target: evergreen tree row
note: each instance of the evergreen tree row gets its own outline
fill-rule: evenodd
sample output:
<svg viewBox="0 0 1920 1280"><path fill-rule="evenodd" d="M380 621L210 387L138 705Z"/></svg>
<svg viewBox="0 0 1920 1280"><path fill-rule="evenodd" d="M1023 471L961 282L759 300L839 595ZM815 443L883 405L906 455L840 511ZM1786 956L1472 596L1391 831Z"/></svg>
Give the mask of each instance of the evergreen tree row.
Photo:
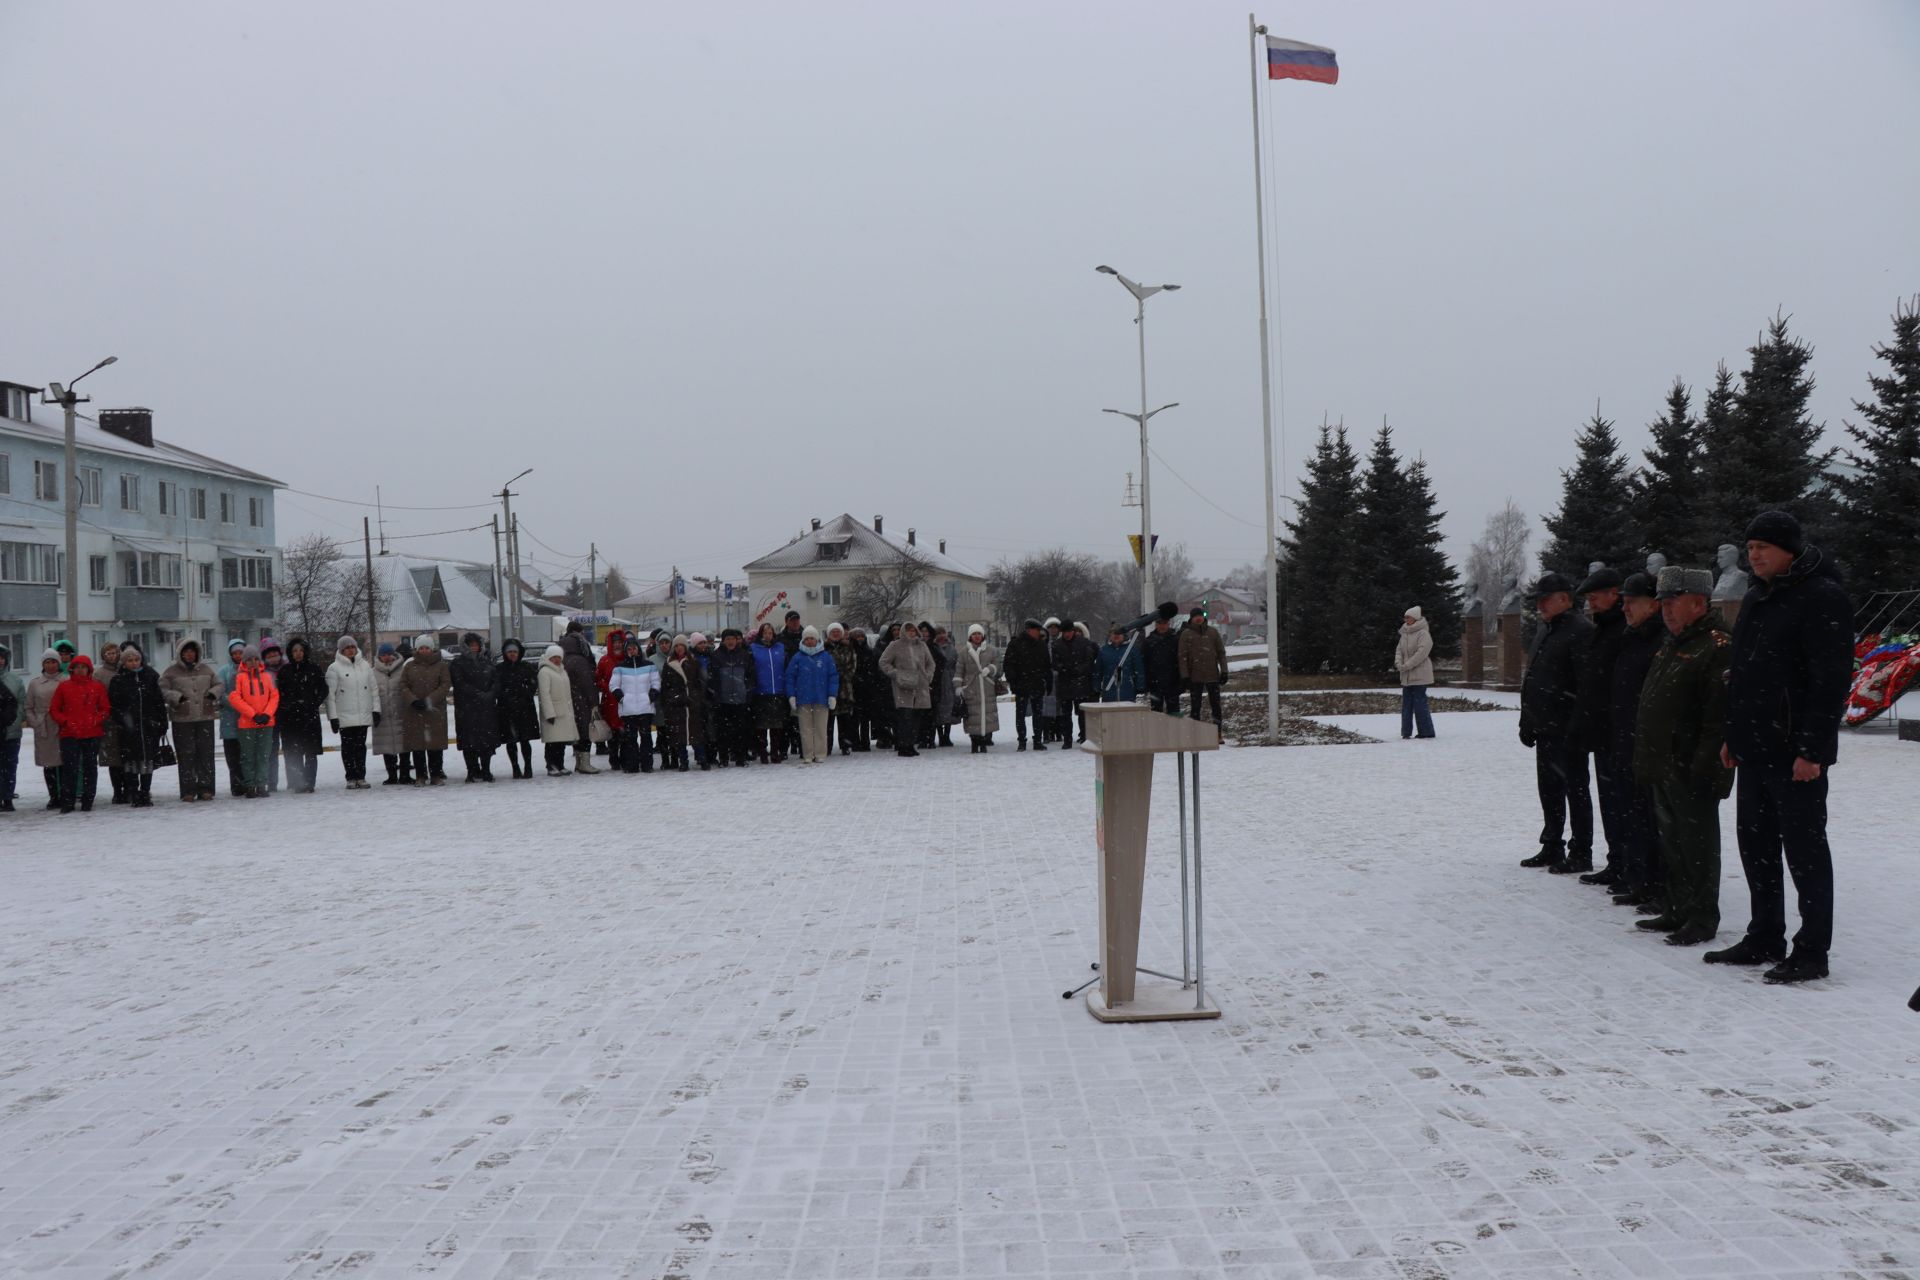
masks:
<svg viewBox="0 0 1920 1280"><path fill-rule="evenodd" d="M1788 331L1787 317L1776 316L1748 352L1748 365L1739 379L1722 363L1696 415L1691 390L1676 378L1639 467L1630 461L1612 427L1597 411L1575 436L1575 464L1563 471L1560 507L1544 520L1550 539L1542 554L1543 567L1578 577L1596 560L1630 572L1656 550L1678 565L1711 566L1720 544L1740 545L1745 524L1759 511L1787 510L1848 569L1854 593L1920 587L1920 302L1896 306L1891 341L1874 347L1886 371L1869 377L1873 400L1853 402L1864 422L1845 425L1854 449L1822 447L1822 426L1809 418L1812 349Z"/></svg>
<svg viewBox="0 0 1920 1280"><path fill-rule="evenodd" d="M1392 428L1382 425L1363 467L1343 428L1323 427L1300 484L1303 499L1286 525L1278 588L1281 659L1290 672L1338 672L1377 676L1390 671L1401 618L1408 607L1419 605L1430 624L1437 654L1456 654L1461 630L1457 574L1444 552L1435 495L1423 460L1404 463L1394 448Z"/></svg>

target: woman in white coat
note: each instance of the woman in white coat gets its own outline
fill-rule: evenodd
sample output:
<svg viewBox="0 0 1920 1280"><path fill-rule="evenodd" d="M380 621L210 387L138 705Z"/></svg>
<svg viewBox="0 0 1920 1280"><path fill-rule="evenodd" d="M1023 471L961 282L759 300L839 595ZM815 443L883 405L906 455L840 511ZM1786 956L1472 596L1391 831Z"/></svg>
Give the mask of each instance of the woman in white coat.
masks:
<svg viewBox="0 0 1920 1280"><path fill-rule="evenodd" d="M1416 736L1423 739L1435 737L1427 696L1427 688L1433 682L1434 674L1431 658L1432 640L1429 625L1422 615L1421 607L1416 605L1405 612L1396 647L1395 663L1403 688L1401 716L1401 738L1406 739Z"/></svg>
<svg viewBox="0 0 1920 1280"><path fill-rule="evenodd" d="M566 751L580 740L580 734L574 711L572 687L564 665L566 653L558 644L551 644L544 650L537 681L541 731L548 776L567 778Z"/></svg>
<svg viewBox="0 0 1920 1280"><path fill-rule="evenodd" d="M977 623L968 626L966 641L958 652L953 687L964 706L964 727L971 741L973 753L987 753L991 747L993 734L998 730L997 679L999 675L999 654L987 640L984 626Z"/></svg>
<svg viewBox="0 0 1920 1280"><path fill-rule="evenodd" d="M368 736L371 728L383 718L373 665L362 656L356 638L345 634L337 640L334 659L325 673L327 693L323 711L339 741L348 789L369 789L365 780Z"/></svg>

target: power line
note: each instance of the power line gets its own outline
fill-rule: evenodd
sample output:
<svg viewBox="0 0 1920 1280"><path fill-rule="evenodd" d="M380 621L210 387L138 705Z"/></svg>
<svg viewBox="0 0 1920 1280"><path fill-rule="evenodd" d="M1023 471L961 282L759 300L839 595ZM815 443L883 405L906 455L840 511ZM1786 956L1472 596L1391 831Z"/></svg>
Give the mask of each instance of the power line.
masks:
<svg viewBox="0 0 1920 1280"><path fill-rule="evenodd" d="M532 533L523 520L517 521L519 530L524 533L540 546L549 552L563 559L572 559L577 562L585 561L589 558L586 552L574 557L571 553L563 553L545 543Z"/></svg>
<svg viewBox="0 0 1920 1280"><path fill-rule="evenodd" d="M289 487L284 491L316 499L371 509L382 508L390 510L423 511L451 511L485 509L491 509L494 504L490 503L465 504L448 506L414 506L386 503L379 504L318 494Z"/></svg>
<svg viewBox="0 0 1920 1280"><path fill-rule="evenodd" d="M1240 523L1264 531L1265 527L1263 523L1246 520L1225 509L1202 493L1189 482L1149 445L1149 453L1191 492L1220 513Z"/></svg>

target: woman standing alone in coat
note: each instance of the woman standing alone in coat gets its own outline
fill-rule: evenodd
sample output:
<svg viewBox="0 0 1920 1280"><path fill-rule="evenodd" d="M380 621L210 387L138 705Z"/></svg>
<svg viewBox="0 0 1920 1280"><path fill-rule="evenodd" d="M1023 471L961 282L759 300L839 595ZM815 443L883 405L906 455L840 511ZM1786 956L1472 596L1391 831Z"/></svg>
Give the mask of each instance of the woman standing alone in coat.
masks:
<svg viewBox="0 0 1920 1280"><path fill-rule="evenodd" d="M1434 674L1431 659L1432 641L1429 625L1423 617L1421 607L1416 605L1405 612L1396 647L1395 664L1402 684L1401 737L1405 739L1416 736L1423 740L1435 737L1427 696Z"/></svg>
<svg viewBox="0 0 1920 1280"><path fill-rule="evenodd" d="M368 789L366 778L367 745L369 732L382 718L373 665L362 656L355 636L343 635L337 639L334 659L325 672L327 692L324 711L339 741L347 789Z"/></svg>
<svg viewBox="0 0 1920 1280"><path fill-rule="evenodd" d="M992 738L999 726L997 687L999 672L999 656L996 649L987 642L984 626L977 623L969 626L965 644L958 653L953 692L962 700L964 728L970 739L973 753L987 753L992 745Z"/></svg>

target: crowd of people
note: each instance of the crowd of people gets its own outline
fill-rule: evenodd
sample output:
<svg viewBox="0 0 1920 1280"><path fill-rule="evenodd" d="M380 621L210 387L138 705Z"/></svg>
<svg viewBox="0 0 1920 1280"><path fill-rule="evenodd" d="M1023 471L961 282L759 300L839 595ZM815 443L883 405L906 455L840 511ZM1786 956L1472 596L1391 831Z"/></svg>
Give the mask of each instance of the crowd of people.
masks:
<svg viewBox="0 0 1920 1280"><path fill-rule="evenodd" d="M93 809L104 765L113 803L151 808L156 773L175 769L181 803L213 802L223 753L230 796L259 799L281 790L313 792L330 728L349 790L367 789L370 757L384 763L384 785L444 786L446 751L457 744L468 784L494 782L493 759L503 748L513 779L534 778L533 743L541 743L545 775L675 772L789 762L817 766L833 756L889 749L904 758L951 745L958 727L976 754L991 751L1001 727L1000 698L1011 695L1018 750L1035 749L1085 739L1085 702L1149 700L1159 710L1179 715L1183 692L1218 722L1226 645L1199 608L1177 633L1164 618L1138 637L1118 628L1098 647L1083 623L1029 620L1001 654L978 623L956 644L944 626L894 622L871 639L864 628L831 623L823 633L790 611L781 630L766 622L750 637L731 627L718 635L610 632L600 653L578 622L536 656L510 638L497 656L473 633L450 659L432 634L417 637L408 653L384 642L369 657L353 636L340 636L324 660L304 638L229 641L225 663L217 666L188 639L159 673L135 644L108 643L95 660L64 641L42 654L39 673L23 683L0 647L0 812L13 811L23 730L32 732L34 761L44 772L50 808L69 814Z"/></svg>
<svg viewBox="0 0 1920 1280"><path fill-rule="evenodd" d="M1767 968L1768 983L1798 983L1827 976L1833 924L1833 870L1826 830L1828 782L1853 666L1853 615L1838 572L1790 514L1774 511L1754 517L1744 534L1753 580L1729 634L1710 599L1715 580L1709 570L1666 566L1654 577L1599 568L1577 585L1560 573L1543 574L1533 592L1541 624L1530 646L1522 690L1521 742L1533 750L1544 822L1538 852L1521 863L1610 888L1616 902L1639 910L1638 926L1678 947L1714 941L1720 925L1721 801L1734 794L1736 840L1751 896L1751 921L1738 943L1703 955L1708 963ZM1788 952L1783 865L1796 890L1800 925ZM1597 787L1605 861L1597 871L1589 760Z"/></svg>

